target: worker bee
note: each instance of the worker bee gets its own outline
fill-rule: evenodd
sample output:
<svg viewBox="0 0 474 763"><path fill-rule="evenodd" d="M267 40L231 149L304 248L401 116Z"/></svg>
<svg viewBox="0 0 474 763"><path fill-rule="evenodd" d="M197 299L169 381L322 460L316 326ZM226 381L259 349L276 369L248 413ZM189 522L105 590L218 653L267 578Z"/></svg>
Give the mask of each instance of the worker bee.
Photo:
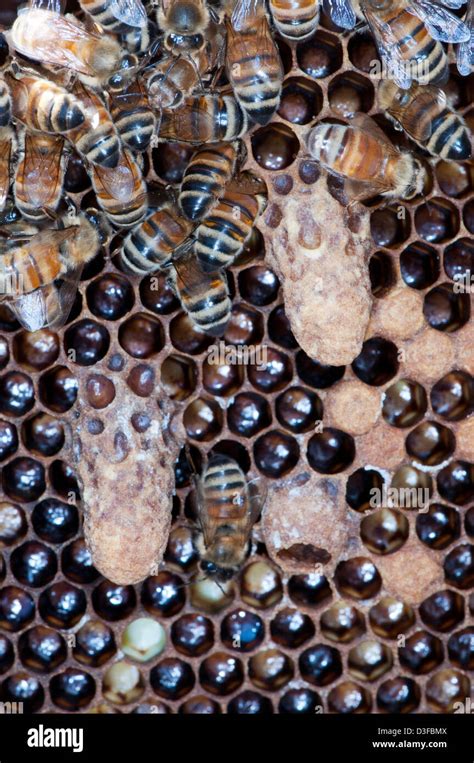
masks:
<svg viewBox="0 0 474 763"><path fill-rule="evenodd" d="M58 206L62 196L65 167L64 139L61 135L33 132L24 129L19 131L18 138L18 161L15 174L14 192L16 204L23 216L28 220L36 221L47 218L50 210L55 210Z"/></svg>
<svg viewBox="0 0 474 763"><path fill-rule="evenodd" d="M474 68L474 4L473 0L468 0L468 7L464 22L469 31L469 38L458 45L456 54L457 66L460 73L464 76L468 76Z"/></svg>
<svg viewBox="0 0 474 763"><path fill-rule="evenodd" d="M90 165L89 170L92 184L99 204L110 223L117 227L129 228L134 226L144 218L148 209L147 188L139 165L128 149L124 149L117 167L112 168L95 165Z"/></svg>
<svg viewBox="0 0 474 763"><path fill-rule="evenodd" d="M252 194L240 189L240 185L234 182L226 190L218 202L197 229L195 249L198 260L203 270L209 272L230 266L242 251L252 232L256 219L264 208L266 201L264 193Z"/></svg>
<svg viewBox="0 0 474 763"><path fill-rule="evenodd" d="M278 49L274 41L265 12L263 0L237 0L231 16L231 20L226 20L227 35L226 64L227 75L236 97L242 108L252 120L262 125L266 125L277 109L280 101L283 78L283 68Z"/></svg>
<svg viewBox="0 0 474 763"><path fill-rule="evenodd" d="M222 143L200 147L192 157L184 173L179 196L179 204L186 218L194 222L201 220L207 215L223 193L233 174L238 152L236 143Z"/></svg>
<svg viewBox="0 0 474 763"><path fill-rule="evenodd" d="M345 187L349 195L354 200L367 198L378 194L409 199L422 192L427 173L422 164L408 152L402 152L397 149L373 120L365 114L357 114L348 126L334 123L322 123L311 129L307 137L307 145L311 155L332 173L346 179Z"/></svg>
<svg viewBox="0 0 474 763"><path fill-rule="evenodd" d="M276 28L281 35L289 40L300 41L310 36L316 31L319 20L319 0L270 0L269 5L270 11Z"/></svg>
<svg viewBox="0 0 474 763"><path fill-rule="evenodd" d="M12 160L17 148L17 143L15 131L10 125L0 126L0 211L4 210L6 205L11 179Z"/></svg>
<svg viewBox="0 0 474 763"><path fill-rule="evenodd" d="M9 246L0 257L0 287L1 299L5 300L23 327L31 332L46 326L60 326L67 318L73 303L83 266L97 254L100 246L99 233L84 214L67 219L67 226L59 229L46 229L35 233L31 237L26 231L18 233L14 239L8 231Z"/></svg>
<svg viewBox="0 0 474 763"><path fill-rule="evenodd" d="M162 112L159 134L160 140L176 141L198 145L203 143L230 142L244 135L248 127L248 121L244 111L240 107L238 101L231 95L220 95L213 93L206 94L185 99L181 107Z"/></svg>
<svg viewBox="0 0 474 763"><path fill-rule="evenodd" d="M448 68L447 57L442 42L460 43L469 39L469 31L464 23L441 6L428 0L359 0L360 9L365 17L373 34L388 76L406 90L414 79L423 84L431 84L445 81L448 76ZM462 0L443 0L450 7L460 7ZM333 17L337 24L337 18Z"/></svg>
<svg viewBox="0 0 474 763"><path fill-rule="evenodd" d="M147 90L140 78L136 77L130 82L126 81L123 87L121 79L115 86L109 87L108 92L111 116L122 142L132 150L142 152L148 148L156 130L156 117L149 104ZM114 85L112 77L110 83Z"/></svg>
<svg viewBox="0 0 474 763"><path fill-rule="evenodd" d="M32 4L18 13L17 17L7 36L12 47L21 54L40 63L47 68L61 67L72 70L76 74L87 84L96 85L105 81L120 65L123 53L121 46L116 38L105 34L88 31L80 22L60 14L61 7L59 0L53 0L53 11L37 5L42 0L32 0Z"/></svg>
<svg viewBox="0 0 474 763"><path fill-rule="evenodd" d="M91 16L93 20L107 31L115 33L130 31L130 28L141 28L146 26L148 21L146 11L141 0L78 0L82 9Z"/></svg>
<svg viewBox="0 0 474 763"><path fill-rule="evenodd" d="M176 293L184 310L188 313L190 319L201 330L215 336L219 336L223 334L230 319L232 305L229 296L227 281L224 274L220 272L208 274L203 271L197 261L194 251L189 248L182 256L173 258L172 263L168 270L169 281Z"/></svg>
<svg viewBox="0 0 474 763"><path fill-rule="evenodd" d="M202 50L205 46L211 19L210 11L205 0L162 0L158 6L156 15L158 26L163 32L163 40L165 49L174 54L188 54L192 55Z"/></svg>
<svg viewBox="0 0 474 763"><path fill-rule="evenodd" d="M155 211L131 231L127 235L123 242L119 255L120 262L125 270L133 274L144 275L169 265L173 256L177 251L188 239L193 229L193 225L183 217L178 207L172 204L167 204Z"/></svg>
<svg viewBox="0 0 474 763"><path fill-rule="evenodd" d="M251 531L260 513L263 501L255 490L255 482L248 482L241 468L235 460L225 455L213 454L209 458L201 476L197 481L198 520L202 531L202 536L198 538L197 543L200 554L200 568L210 577L221 583L231 580L239 571L248 553Z"/></svg>
<svg viewBox="0 0 474 763"><path fill-rule="evenodd" d="M449 160L462 161L470 158L472 150L470 134L464 119L448 107L445 92L434 86L423 86L413 83L409 90L403 90L390 80L381 80L377 91L379 104L406 132L414 140L432 154Z"/></svg>
<svg viewBox="0 0 474 763"><path fill-rule="evenodd" d="M65 133L81 125L85 119L85 111L83 106L76 97L63 88L48 80L31 73L23 73L18 69L16 76L6 73L5 77L10 89L13 116L31 129L51 133Z"/></svg>
<svg viewBox="0 0 474 763"><path fill-rule="evenodd" d="M82 157L92 164L110 168L117 167L121 156L121 144L117 130L107 110L97 94L92 90L86 88L81 82L75 82L74 87L74 94L80 102L86 114L86 118L82 124L67 134L67 138Z"/></svg>

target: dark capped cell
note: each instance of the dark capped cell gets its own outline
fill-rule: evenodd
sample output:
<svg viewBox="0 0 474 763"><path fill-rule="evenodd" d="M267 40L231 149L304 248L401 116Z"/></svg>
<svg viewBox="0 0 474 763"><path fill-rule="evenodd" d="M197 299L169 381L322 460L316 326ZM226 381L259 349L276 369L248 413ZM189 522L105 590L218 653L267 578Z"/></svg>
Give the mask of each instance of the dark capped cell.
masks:
<svg viewBox="0 0 474 763"><path fill-rule="evenodd" d="M260 645L264 637L265 631L264 623L258 615L243 609L238 609L227 614L221 623L221 641L227 648L242 652L251 651Z"/></svg>
<svg viewBox="0 0 474 763"><path fill-rule="evenodd" d="M42 375L39 381L39 393L42 403L52 410L58 413L63 413L71 408L74 404L76 400L78 391L78 381L70 369L64 366L58 366Z"/></svg>
<svg viewBox="0 0 474 763"><path fill-rule="evenodd" d="M272 606L282 599L283 592L283 588L280 574L276 569L265 561L254 561L247 565L241 575L240 582L240 591L242 600L247 604L258 609L263 609Z"/></svg>
<svg viewBox="0 0 474 763"><path fill-rule="evenodd" d="M263 315L258 311L243 303L237 303L232 306L231 317L224 334L224 339L227 344L234 345L257 345L262 339L264 331Z"/></svg>
<svg viewBox="0 0 474 763"><path fill-rule="evenodd" d="M256 393L246 391L236 395L230 406L227 408L227 417L229 428L234 434L249 437L253 436L270 425L272 420L270 405L264 397Z"/></svg>
<svg viewBox="0 0 474 763"><path fill-rule="evenodd" d="M204 389L210 394L217 396L226 397L233 396L242 385L244 378L244 364L240 360L238 354L233 355L229 354L217 362L209 355L203 362L201 367L202 371L202 381ZM234 350L236 348L228 348Z"/></svg>
<svg viewBox="0 0 474 763"><path fill-rule="evenodd" d="M353 462L356 453L354 440L352 436L338 429L330 427L325 427L323 432L314 434L308 442L307 451L308 462L313 469L318 472L324 474L333 474L341 472L345 469Z"/></svg>
<svg viewBox="0 0 474 763"><path fill-rule="evenodd" d="M415 614L412 607L406 603L389 595L380 599L369 611L369 619L370 625L375 634L383 638L396 639L400 633L404 633L411 628L415 621Z"/></svg>
<svg viewBox="0 0 474 763"><path fill-rule="evenodd" d="M300 715L304 714L311 715L323 711L323 705L322 700L319 694L311 689L303 688L287 690L281 697L278 706L278 714L296 714Z"/></svg>
<svg viewBox="0 0 474 763"><path fill-rule="evenodd" d="M424 421L409 433L406 439L405 444L407 452L413 458L425 465L431 466L440 464L447 459L454 453L456 445L455 437L452 430L434 421Z"/></svg>
<svg viewBox="0 0 474 763"><path fill-rule="evenodd" d="M56 675L50 680L49 690L53 703L62 709L68 712L73 712L78 711L87 706L94 697L96 689L96 684L94 678L88 673L82 670L75 668L68 668L64 671Z"/></svg>
<svg viewBox="0 0 474 763"><path fill-rule="evenodd" d="M367 31L363 30L357 32L350 37L348 44L348 53L351 63L358 69L366 73L370 73L373 69L374 62L379 58L373 36Z"/></svg>
<svg viewBox="0 0 474 763"><path fill-rule="evenodd" d="M376 245L380 247L397 247L407 239L410 233L410 215L406 213L401 216L400 209L406 211L403 207L394 209L386 207L381 207L372 212L370 220L370 226L372 237Z"/></svg>
<svg viewBox="0 0 474 763"><path fill-rule="evenodd" d="M65 462L57 459L50 464L49 471L49 479L54 490L60 495L68 500L80 501L80 491L76 475L71 466Z"/></svg>
<svg viewBox="0 0 474 763"><path fill-rule="evenodd" d="M294 132L287 126L279 122L275 122L271 124L261 128L252 134L251 141L253 155L259 166L268 171L276 171L285 169L291 165L298 154L300 147L300 143Z"/></svg>
<svg viewBox="0 0 474 763"><path fill-rule="evenodd" d="M202 353L215 341L212 336L199 329L191 320L187 314L181 312L171 320L169 327L170 338L175 349L186 354L197 355Z"/></svg>
<svg viewBox="0 0 474 763"><path fill-rule="evenodd" d="M463 220L465 225L467 229L470 233L474 233L474 200L470 200L465 203L463 209Z"/></svg>
<svg viewBox="0 0 474 763"><path fill-rule="evenodd" d="M97 409L102 409L108 406L114 400L116 393L115 387L113 382L103 374L92 374L88 376L85 386L85 390L87 401L92 408Z"/></svg>
<svg viewBox="0 0 474 763"><path fill-rule="evenodd" d="M227 456L233 459L237 462L244 473L248 472L250 468L250 458L247 449L240 443L234 440L228 439L220 440L211 448L210 455L217 454Z"/></svg>
<svg viewBox="0 0 474 763"><path fill-rule="evenodd" d="M437 473L437 485L439 494L444 500L457 505L465 505L474 499L474 464L461 460L454 460Z"/></svg>
<svg viewBox="0 0 474 763"><path fill-rule="evenodd" d="M165 559L168 564L176 567L180 570L187 572L194 568L199 556L194 540L194 534L192 529L184 524L173 528L170 533L165 554Z"/></svg>
<svg viewBox="0 0 474 763"><path fill-rule="evenodd" d="M158 318L150 314L144 313L136 313L125 321L120 325L118 337L121 347L130 355L135 358L144 359L151 357L159 352L164 347L164 335L162 326Z"/></svg>
<svg viewBox="0 0 474 763"><path fill-rule="evenodd" d="M471 277L474 272L474 240L466 238L459 238L452 244L445 248L443 258L443 265L447 276L454 281L466 285L471 285Z"/></svg>
<svg viewBox="0 0 474 763"><path fill-rule="evenodd" d="M136 596L135 589L130 585L124 586L116 585L109 580L104 580L92 591L92 605L95 611L99 616L108 621L115 622L125 618L132 613L136 605Z"/></svg>
<svg viewBox="0 0 474 763"><path fill-rule="evenodd" d="M1 688L2 702L21 703L23 712L29 714L38 712L44 704L45 695L43 687L38 678L22 671L9 675L2 683Z"/></svg>
<svg viewBox="0 0 474 763"><path fill-rule="evenodd" d="M300 673L302 678L309 683L316 686L325 686L333 682L342 674L343 668L340 654L338 650L325 644L321 643L308 648L301 653L298 660Z"/></svg>
<svg viewBox="0 0 474 763"><path fill-rule="evenodd" d="M43 540L50 543L63 543L71 538L78 532L79 526L79 517L77 507L73 504L66 503L56 498L47 498L37 504L32 513L32 523L36 534Z"/></svg>
<svg viewBox="0 0 474 763"><path fill-rule="evenodd" d="M16 452L19 443L18 434L16 427L12 422L0 419L0 461L4 461Z"/></svg>
<svg viewBox="0 0 474 763"><path fill-rule="evenodd" d="M27 368L32 371L41 371L45 369L56 361L58 357L60 349L60 345L58 335L54 332L45 328L32 332L22 331L15 335L13 342L13 353L17 363Z"/></svg>
<svg viewBox="0 0 474 763"><path fill-rule="evenodd" d="M378 688L376 697L378 709L382 711L391 714L398 713L409 713L415 710L419 706L421 695L420 689L414 680L408 677L402 676L397 676L382 683Z"/></svg>
<svg viewBox="0 0 474 763"><path fill-rule="evenodd" d="M454 285L450 283L443 283L436 286L425 294L423 306L423 313L426 320L433 329L446 332L452 332L456 331L468 322L470 317L470 301L469 294L456 289Z"/></svg>
<svg viewBox="0 0 474 763"><path fill-rule="evenodd" d="M437 180L441 192L448 196L459 198L466 194L471 188L472 183L470 169L469 165L456 161L439 161L436 165L435 171ZM458 159L469 158L471 151L471 142L468 136L460 137L452 148L453 153Z"/></svg>
<svg viewBox="0 0 474 763"><path fill-rule="evenodd" d="M398 349L394 343L381 337L374 337L364 342L361 352L352 363L352 368L356 376L365 383L372 386L379 386L384 384L389 381L397 374L399 366Z"/></svg>
<svg viewBox="0 0 474 763"><path fill-rule="evenodd" d="M371 639L366 639L361 641L350 650L348 654L348 669L350 674L356 678L365 681L374 681L390 670L393 664L393 659L391 649L384 644Z"/></svg>
<svg viewBox="0 0 474 763"><path fill-rule="evenodd" d="M299 177L303 183L307 185L311 185L315 183L319 178L321 173L318 163L312 160L304 160L299 163L298 171Z"/></svg>
<svg viewBox="0 0 474 763"><path fill-rule="evenodd" d="M348 477L346 484L346 501L351 508L360 512L364 512L379 505L380 501L377 497L382 495L384 481L382 476L377 470L366 468L359 468Z"/></svg>
<svg viewBox="0 0 474 763"><path fill-rule="evenodd" d="M242 661L236 656L223 652L213 652L213 654L202 661L199 668L199 681L204 690L212 694L221 696L229 694L237 690L242 684L244 680L244 671Z"/></svg>
<svg viewBox="0 0 474 763"><path fill-rule="evenodd" d="M46 413L40 412L25 421L22 426L22 439L26 447L37 455L50 456L54 455L60 451L64 444L65 440L64 426L61 421Z"/></svg>
<svg viewBox="0 0 474 763"><path fill-rule="evenodd" d="M54 577L57 571L57 562L56 555L52 549L39 542L33 541L27 541L13 551L11 556L10 563L11 569L13 574L20 583L35 588L43 586L49 583Z"/></svg>
<svg viewBox="0 0 474 763"><path fill-rule="evenodd" d="M82 319L69 327L66 331L64 337L64 343L66 354L69 360L82 366L89 366L95 364L107 354L110 344L110 336L108 330L102 325L90 319Z"/></svg>
<svg viewBox="0 0 474 763"><path fill-rule="evenodd" d="M391 499L395 506L407 509L416 509L425 508L433 492L433 483L430 475L410 465L405 465L397 469L392 478L391 487L397 491L395 495L392 493Z"/></svg>
<svg viewBox="0 0 474 763"><path fill-rule="evenodd" d="M280 283L275 273L267 267L263 265L255 265L239 272L238 278L239 290L242 297L255 306L263 306L272 303L277 297L279 289Z"/></svg>
<svg viewBox="0 0 474 763"><path fill-rule="evenodd" d="M453 370L447 374L434 384L431 390L430 397L433 410L437 415L450 421L457 421L466 417L471 411L474 405L474 381L472 375L465 371L459 370Z"/></svg>
<svg viewBox="0 0 474 763"><path fill-rule="evenodd" d="M18 371L9 371L0 377L0 413L12 416L22 416L29 412L33 407L35 402L35 395L33 383L30 377L25 374Z"/></svg>
<svg viewBox="0 0 474 763"><path fill-rule="evenodd" d="M453 238L457 233L459 229L459 213L454 205L442 198L431 198L428 203L423 203L416 208L414 219L417 233L424 241L435 244L443 242Z"/></svg>
<svg viewBox="0 0 474 763"><path fill-rule="evenodd" d="M38 606L42 618L49 625L56 628L70 628L77 624L83 616L86 610L87 604L87 600L84 591L66 582L59 582L51 586L43 591L40 596Z"/></svg>
<svg viewBox="0 0 474 763"><path fill-rule="evenodd" d="M296 340L292 332L289 320L285 312L284 304L276 306L269 315L267 325L270 339L277 344L288 350L296 349L298 345Z"/></svg>
<svg viewBox="0 0 474 763"><path fill-rule="evenodd" d="M223 418L222 409L216 400L198 397L188 404L183 414L183 424L189 438L199 441L208 441L212 439L221 431L223 423Z"/></svg>
<svg viewBox="0 0 474 763"><path fill-rule="evenodd" d="M143 582L141 592L141 602L145 609L150 613L158 617L169 617L178 613L183 607L186 599L186 595L183 580L178 576L163 569L158 575L149 577Z"/></svg>
<svg viewBox="0 0 474 763"><path fill-rule="evenodd" d="M13 645L11 641L4 635L0 635L0 674L7 672L12 666L14 662L15 657Z"/></svg>
<svg viewBox="0 0 474 763"><path fill-rule="evenodd" d="M449 659L455 666L465 670L473 671L474 667L474 627L470 626L452 634L449 639L447 646Z"/></svg>
<svg viewBox="0 0 474 763"><path fill-rule="evenodd" d="M186 144L176 143L162 143L159 148L152 149L152 161L156 174L165 182L171 184L177 184L181 182L186 168L194 151L192 147Z"/></svg>
<svg viewBox="0 0 474 763"><path fill-rule="evenodd" d="M437 713L448 713L459 712L459 702L465 706L466 702L470 695L470 680L466 675L453 669L442 669L435 674L427 681L425 689L426 697L429 707L434 709Z"/></svg>
<svg viewBox="0 0 474 763"><path fill-rule="evenodd" d="M315 632L315 627L311 618L306 614L296 609L289 607L285 607L276 614L272 619L270 623L270 631L273 641L284 648L297 648L314 636Z"/></svg>
<svg viewBox="0 0 474 763"><path fill-rule="evenodd" d="M422 630L418 630L407 638L404 645L398 648L398 654L400 665L404 668L417 675L422 675L430 672L440 664L442 663L444 655L443 645L441 640L427 631Z"/></svg>
<svg viewBox="0 0 474 763"><path fill-rule="evenodd" d="M344 376L345 366L333 366L320 363L316 360L310 359L302 349L296 354L295 363L297 373L301 380L309 386L318 389L325 389L333 385Z"/></svg>
<svg viewBox="0 0 474 763"><path fill-rule="evenodd" d="M322 30L318 30L316 34L311 36L309 40L299 43L296 50L298 64L300 69L311 77L317 79L324 78L337 71L342 66L343 54L342 47L337 37Z"/></svg>
<svg viewBox="0 0 474 763"><path fill-rule="evenodd" d="M400 379L385 390L382 407L382 414L387 423L395 427L402 428L409 427L421 421L427 409L427 396L424 387L417 382L409 379Z"/></svg>
<svg viewBox="0 0 474 763"><path fill-rule="evenodd" d="M163 362L161 368L161 382L167 394L171 399L180 401L189 397L195 390L197 379L197 371L196 364L189 358L175 354L170 354ZM218 391L213 394L221 394L223 389L232 387L233 379L224 373L221 368L216 367L217 383ZM146 384L146 389L143 388L143 383L137 386L139 392L142 390L150 395L154 388L154 375L153 377L153 384ZM212 393L212 382L205 388ZM151 368L148 372L153 373ZM129 376L129 385L131 380Z"/></svg>
<svg viewBox="0 0 474 763"><path fill-rule="evenodd" d="M317 421L321 421L323 416L323 408L322 401L316 393L301 387L295 386L287 389L276 398L275 405L276 415L281 425L290 430L296 433L304 432L312 429Z"/></svg>
<svg viewBox="0 0 474 763"><path fill-rule="evenodd" d="M27 591L15 586L8 586L0 589L0 627L4 630L11 632L16 632L23 629L33 621L35 614L35 604L33 598Z"/></svg>
<svg viewBox="0 0 474 763"><path fill-rule="evenodd" d="M305 575L295 575L291 576L288 582L288 593L291 600L294 604L302 606L319 606L330 598L332 594L328 579L323 575L314 573Z"/></svg>
<svg viewBox="0 0 474 763"><path fill-rule="evenodd" d="M175 294L169 282L168 278L165 274L157 273L141 279L139 291L142 304L147 310L160 315L167 315L179 309L180 303Z"/></svg>
<svg viewBox="0 0 474 763"><path fill-rule="evenodd" d="M463 597L458 593L448 589L444 589L436 592L422 601L419 608L420 617L423 623L428 627L436 631L445 632L451 630L464 619L464 614L465 606Z"/></svg>
<svg viewBox="0 0 474 763"><path fill-rule="evenodd" d="M96 620L89 620L79 629L75 635L75 641L72 652L75 660L89 667L99 667L109 660L117 651L114 633L112 629L103 622Z"/></svg>
<svg viewBox="0 0 474 763"><path fill-rule="evenodd" d="M113 321L123 317L133 307L134 299L133 289L128 279L124 276L118 273L111 272L100 276L89 284L86 291L86 295L88 306L92 314L101 319Z"/></svg>
<svg viewBox="0 0 474 763"><path fill-rule="evenodd" d="M416 531L418 536L423 543L429 547L438 550L446 548L452 542L459 537L461 529L461 525L459 513L452 507L437 503L432 503L426 512L419 513L416 519Z"/></svg>
<svg viewBox="0 0 474 763"><path fill-rule="evenodd" d="M27 668L34 671L49 673L65 661L67 657L67 648L66 643L61 634L56 631L44 626L35 626L22 634L19 638L18 643L18 650L21 662Z"/></svg>
<svg viewBox="0 0 474 763"><path fill-rule="evenodd" d="M228 703L227 710L227 714L265 715L271 715L273 712L273 707L271 699L255 691L247 690L237 695Z"/></svg>
<svg viewBox="0 0 474 763"><path fill-rule="evenodd" d="M344 681L331 689L328 695L328 708L330 712L341 714L360 714L370 712L372 705L372 701L370 693L367 689L352 681Z"/></svg>
<svg viewBox="0 0 474 763"><path fill-rule="evenodd" d="M0 504L0 547L8 547L14 544L26 534L28 527L25 512L21 507L8 501L2 501Z"/></svg>
<svg viewBox="0 0 474 763"><path fill-rule="evenodd" d="M254 445L254 457L257 468L266 476L272 478L278 478L287 474L295 467L298 462L300 451L296 439L281 431L277 430L271 430L258 438Z"/></svg>
<svg viewBox="0 0 474 763"><path fill-rule="evenodd" d="M288 356L284 353L272 348L265 348L265 354L262 359L258 359L247 366L247 374L250 381L255 388L262 392L267 394L281 389L291 380L292 372L291 362Z"/></svg>
<svg viewBox="0 0 474 763"><path fill-rule="evenodd" d="M248 664L248 672L251 682L258 688L268 691L276 691L291 681L294 675L294 669L293 662L289 656L277 649L270 648L259 652L250 657Z"/></svg>
<svg viewBox="0 0 474 763"><path fill-rule="evenodd" d="M0 370L7 366L10 359L10 354L8 341L6 337L0 334Z"/></svg>
<svg viewBox="0 0 474 763"><path fill-rule="evenodd" d="M214 627L212 621L208 618L199 614L188 614L182 616L173 622L171 629L171 639L174 646L177 651L189 657L193 657L201 655L208 651L212 647L214 640Z"/></svg>
<svg viewBox="0 0 474 763"><path fill-rule="evenodd" d="M392 553L396 551L403 546L408 537L409 531L409 522L405 515L394 509L385 507L373 512L363 518L360 525L360 537L365 546L373 553L382 555Z"/></svg>
<svg viewBox="0 0 474 763"><path fill-rule="evenodd" d="M435 249L422 242L414 242L404 249L400 256L400 269L401 275L405 283L412 288L421 290L429 287L439 278L440 268L439 256Z"/></svg>
<svg viewBox="0 0 474 763"><path fill-rule="evenodd" d="M63 548L61 556L61 565L63 573L69 580L79 584L85 584L93 582L99 577L99 573L93 564L92 555L86 545L84 538L79 538Z"/></svg>
<svg viewBox="0 0 474 763"><path fill-rule="evenodd" d="M344 595L357 599L362 600L371 598L377 594L381 588L382 582L380 574L372 561L365 557L355 557L338 563L335 573L335 582L340 592Z"/></svg>
<svg viewBox="0 0 474 763"><path fill-rule="evenodd" d="M340 74L331 79L328 89L328 98L331 110L336 116L342 119L350 119L354 117L356 113L363 111L368 113L371 109L374 102L374 88L370 80L356 72L352 71Z"/></svg>
<svg viewBox="0 0 474 763"><path fill-rule="evenodd" d="M325 637L332 641L340 643L348 643L366 631L364 615L356 608L344 601L337 601L328 609L323 612L320 619L321 630Z"/></svg>
<svg viewBox="0 0 474 763"><path fill-rule="evenodd" d="M306 124L312 121L318 114L321 110L323 103L323 95L321 90L317 84L306 78L302 77L292 77L285 80L282 91L278 112L279 116L291 123L296 124Z"/></svg>
<svg viewBox="0 0 474 763"><path fill-rule="evenodd" d="M457 546L450 551L445 558L444 563L444 570L446 581L457 588L462 589L471 588L474 584L474 546L468 543L464 543Z"/></svg>
<svg viewBox="0 0 474 763"><path fill-rule="evenodd" d="M206 715L222 714L222 710L220 706L216 701L212 700L204 695L198 695L187 700L179 707L179 714Z"/></svg>

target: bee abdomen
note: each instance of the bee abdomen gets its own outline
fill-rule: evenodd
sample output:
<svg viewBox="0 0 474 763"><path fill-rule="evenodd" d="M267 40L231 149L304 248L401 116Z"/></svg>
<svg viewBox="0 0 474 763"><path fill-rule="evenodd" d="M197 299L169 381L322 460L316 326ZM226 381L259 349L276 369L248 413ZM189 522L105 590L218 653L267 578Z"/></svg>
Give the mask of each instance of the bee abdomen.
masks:
<svg viewBox="0 0 474 763"><path fill-rule="evenodd" d="M113 115L115 119L115 125L122 140L127 146L133 150L141 152L146 150L152 138L156 124L156 119L152 111L147 109L139 110L129 109L131 110L122 111Z"/></svg>
<svg viewBox="0 0 474 763"><path fill-rule="evenodd" d="M277 29L281 34L289 39L299 41L311 35L316 29L319 19L319 0L302 0L297 4L287 0L271 0L270 7L275 25Z"/></svg>
<svg viewBox="0 0 474 763"><path fill-rule="evenodd" d="M59 94L41 83L32 98L32 110L36 117L37 127L44 132L60 133L67 132L81 125L84 121L85 115L79 103L74 97L67 94Z"/></svg>
<svg viewBox="0 0 474 763"><path fill-rule="evenodd" d="M259 210L259 205L256 198L250 195L228 192L224 196L197 230L196 254L203 270L209 272L231 265L242 250L244 245L250 234Z"/></svg>
<svg viewBox="0 0 474 763"><path fill-rule="evenodd" d="M195 221L200 220L207 215L223 193L226 185L231 179L236 159L236 147L230 143L223 143L200 149L193 156L185 172L181 187L179 202L182 211L189 220Z"/></svg>
<svg viewBox="0 0 474 763"><path fill-rule="evenodd" d="M119 162L121 151L120 139L111 122L100 124L95 130L85 131L75 143L77 150L83 155L92 163L109 168L115 168Z"/></svg>
<svg viewBox="0 0 474 763"><path fill-rule="evenodd" d="M129 26L121 22L110 12L108 0L79 0L80 4L84 10L92 16L96 22L100 24L105 30L116 33L121 32L125 33L130 30Z"/></svg>
<svg viewBox="0 0 474 763"><path fill-rule="evenodd" d="M11 116L11 101L10 94L8 86L4 80L0 78L0 127L5 127L10 124Z"/></svg>
<svg viewBox="0 0 474 763"><path fill-rule="evenodd" d="M432 122L432 133L426 147L430 152L443 158L456 161L462 161L470 158L472 151L471 140L466 125L460 117L445 108Z"/></svg>
<svg viewBox="0 0 474 763"><path fill-rule="evenodd" d="M181 289L179 294L181 298L183 307L190 316L194 323L204 331L216 336L222 334L226 327L230 318L232 304L229 295L227 283L224 274L216 273L210 283L206 285L205 291L198 293L191 293L187 288Z"/></svg>
<svg viewBox="0 0 474 763"><path fill-rule="evenodd" d="M219 101L219 107L217 117L217 123L220 127L219 134L219 140L232 141L240 137L246 133L248 128L248 118L246 113L241 107L237 99L232 96L223 96Z"/></svg>
<svg viewBox="0 0 474 763"><path fill-rule="evenodd" d="M191 232L191 226L175 210L164 208L154 213L145 220L126 237L121 251L120 258L125 267L131 272L139 274L145 274L166 266L170 263L174 251L184 242Z"/></svg>

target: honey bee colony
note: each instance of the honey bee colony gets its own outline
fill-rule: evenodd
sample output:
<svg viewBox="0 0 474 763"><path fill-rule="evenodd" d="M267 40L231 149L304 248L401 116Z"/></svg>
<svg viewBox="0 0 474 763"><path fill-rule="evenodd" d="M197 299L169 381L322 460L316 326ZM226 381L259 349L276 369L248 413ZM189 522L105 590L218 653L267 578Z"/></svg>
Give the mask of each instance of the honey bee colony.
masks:
<svg viewBox="0 0 474 763"><path fill-rule="evenodd" d="M474 340L470 290L474 266L473 63L474 2L458 0L152 0L6 0L0 10L0 332L0 452L3 496L0 505L0 700L23 703L26 713L451 713L471 695L474 648Z"/></svg>

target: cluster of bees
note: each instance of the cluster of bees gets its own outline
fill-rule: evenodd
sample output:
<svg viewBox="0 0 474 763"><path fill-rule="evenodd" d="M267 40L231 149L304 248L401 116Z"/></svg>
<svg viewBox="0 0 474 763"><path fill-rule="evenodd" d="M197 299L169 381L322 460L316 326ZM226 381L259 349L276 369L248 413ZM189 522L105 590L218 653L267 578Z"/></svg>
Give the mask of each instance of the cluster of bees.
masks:
<svg viewBox="0 0 474 763"><path fill-rule="evenodd" d="M0 75L0 186L2 294L26 329L60 325L67 318L83 266L96 255L102 243L121 232L122 242L115 253L123 269L136 276L164 270L194 324L213 335L222 335L232 310L225 272L240 253L265 205L266 185L243 168L244 154L241 139L254 125L266 125L279 107L284 72L273 31L295 43L316 32L320 11L319 0L268 0L215 0L153 0L146 8L140 0L80 0L81 15L68 16L60 0L31 0L5 34L11 54ZM361 0L322 0L335 25L351 30L362 17L372 30L387 74L378 87L379 106L426 152L457 162L471 157L471 138L464 120L449 105L440 84L447 78L448 64L443 42L456 43L458 70L466 76L474 65L474 2L466 9L464 21L449 10L463 7L460 0ZM344 178L349 198L359 200L378 194L408 199L423 192L425 169L415 154L397 149L371 118L358 114L346 125L327 121L308 130L307 149L329 172ZM219 580L227 580L242 562L260 506L236 461L217 455L209 460L197 484L203 534L202 569ZM156 201L143 178L143 152L162 141L186 143L196 147L177 193L166 187ZM99 209L78 211L70 200L67 213L59 211L64 198L63 179L71 150L80 156L89 174Z"/></svg>

